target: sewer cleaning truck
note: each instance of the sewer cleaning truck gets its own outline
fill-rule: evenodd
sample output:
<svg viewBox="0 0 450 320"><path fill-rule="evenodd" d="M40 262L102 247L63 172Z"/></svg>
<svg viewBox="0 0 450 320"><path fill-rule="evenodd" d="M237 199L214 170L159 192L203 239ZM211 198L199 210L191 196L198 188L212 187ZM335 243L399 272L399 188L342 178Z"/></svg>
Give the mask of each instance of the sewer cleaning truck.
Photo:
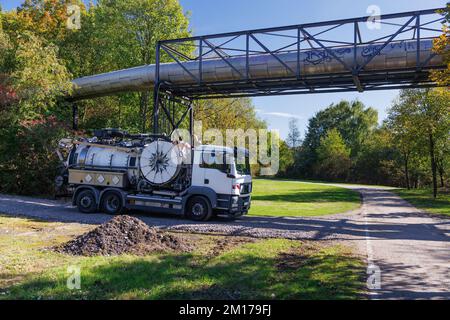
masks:
<svg viewBox="0 0 450 320"><path fill-rule="evenodd" d="M184 214L187 218L198 221L206 221L215 215L224 215L236 217L246 214L250 208L252 185L248 149L209 145L192 146L180 138L173 140L164 135L140 134L133 134L117 129L103 129L95 131L93 138L74 140L65 140L59 143L69 151L61 174L56 181L56 185L60 187L65 186L72 195L72 201L82 213L94 213L99 211L114 215L120 214L127 210L140 210L150 212L173 213Z"/></svg>

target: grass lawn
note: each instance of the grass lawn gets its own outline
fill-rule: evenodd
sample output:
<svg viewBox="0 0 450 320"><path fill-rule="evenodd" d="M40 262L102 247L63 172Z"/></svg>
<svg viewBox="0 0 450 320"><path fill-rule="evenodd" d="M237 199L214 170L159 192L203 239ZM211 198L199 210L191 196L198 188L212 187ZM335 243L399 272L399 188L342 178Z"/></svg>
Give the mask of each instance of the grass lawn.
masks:
<svg viewBox="0 0 450 320"><path fill-rule="evenodd" d="M357 192L347 189L337 187L311 183L305 183L293 181L255 179L253 182L252 205L249 214L261 216L316 216L341 213L358 208L360 205L360 197Z"/></svg>
<svg viewBox="0 0 450 320"><path fill-rule="evenodd" d="M408 189L399 189L392 191L397 194L401 197L409 202L416 207L421 209L432 214L441 214L450 216L450 193L438 193L437 199L433 199L432 190L428 189L406 190Z"/></svg>
<svg viewBox="0 0 450 320"><path fill-rule="evenodd" d="M365 274L364 263L352 254L349 248L333 244L321 244L277 239L263 240L228 238L218 236L186 235L195 238L198 247L192 252L180 254L152 254L147 256L77 257L55 253L47 248L65 241L92 228L91 225L45 222L23 218L13 218L0 215L0 299L212 299L357 299L363 291ZM79 266L81 271L81 290L69 290L66 285L68 276L67 270L68 266ZM235 244L216 251L219 240Z"/></svg>

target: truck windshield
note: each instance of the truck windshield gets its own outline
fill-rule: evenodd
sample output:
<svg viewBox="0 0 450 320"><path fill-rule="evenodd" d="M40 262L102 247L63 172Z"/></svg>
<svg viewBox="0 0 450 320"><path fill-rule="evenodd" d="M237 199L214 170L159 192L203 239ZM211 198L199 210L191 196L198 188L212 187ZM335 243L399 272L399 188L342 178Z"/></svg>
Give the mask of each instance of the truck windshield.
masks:
<svg viewBox="0 0 450 320"><path fill-rule="evenodd" d="M245 158L245 163L237 163L240 161L236 161L236 170L239 175L249 175L251 174L249 161L249 157L247 155Z"/></svg>

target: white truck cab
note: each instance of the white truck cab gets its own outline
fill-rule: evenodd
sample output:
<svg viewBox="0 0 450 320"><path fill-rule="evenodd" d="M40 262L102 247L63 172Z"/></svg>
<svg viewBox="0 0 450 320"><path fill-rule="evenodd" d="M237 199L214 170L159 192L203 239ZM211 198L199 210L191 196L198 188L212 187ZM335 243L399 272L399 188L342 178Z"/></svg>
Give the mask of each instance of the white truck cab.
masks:
<svg viewBox="0 0 450 320"><path fill-rule="evenodd" d="M228 214L239 215L246 214L250 208L252 185L248 151L245 149L234 149L222 146L205 145L196 148L194 152L194 160L192 178L192 186L207 188L212 189L217 196L217 205L214 210L230 213Z"/></svg>

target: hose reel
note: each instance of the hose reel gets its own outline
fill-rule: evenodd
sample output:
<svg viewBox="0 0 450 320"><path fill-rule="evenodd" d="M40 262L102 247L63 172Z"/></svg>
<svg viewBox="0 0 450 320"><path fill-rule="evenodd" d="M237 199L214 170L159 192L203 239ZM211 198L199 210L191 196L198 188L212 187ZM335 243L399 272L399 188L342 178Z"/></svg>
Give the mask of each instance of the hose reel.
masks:
<svg viewBox="0 0 450 320"><path fill-rule="evenodd" d="M178 147L171 142L163 140L157 140L144 147L140 157L140 169L143 177L151 184L157 186L162 186L167 184L176 178L180 171L183 158L183 153Z"/></svg>

